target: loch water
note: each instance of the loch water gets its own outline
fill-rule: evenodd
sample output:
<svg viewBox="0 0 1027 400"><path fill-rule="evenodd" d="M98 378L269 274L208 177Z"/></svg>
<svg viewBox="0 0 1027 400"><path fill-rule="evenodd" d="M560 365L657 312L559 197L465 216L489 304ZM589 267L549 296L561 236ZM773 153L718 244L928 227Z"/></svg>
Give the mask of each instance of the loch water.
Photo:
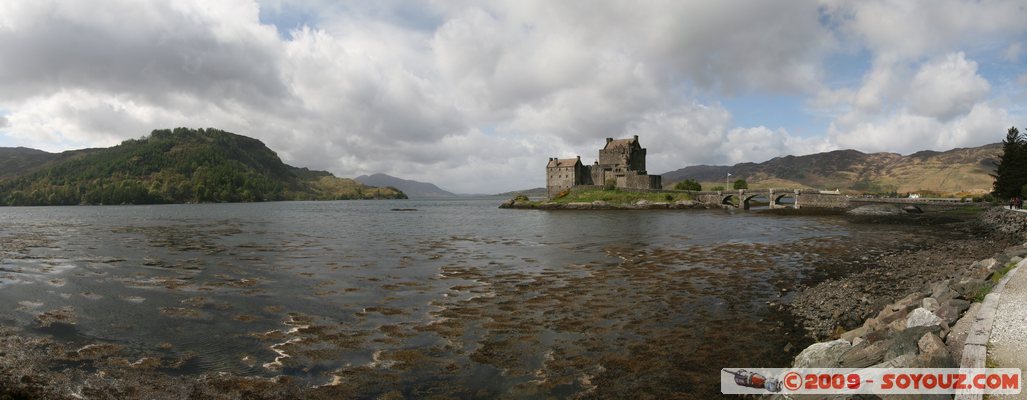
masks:
<svg viewBox="0 0 1027 400"><path fill-rule="evenodd" d="M778 303L787 303L796 288L838 257L840 249L873 249L877 238L912 233L902 226L853 225L838 217L784 216L733 210L561 211L500 210L493 199L302 202L173 205L0 208L0 324L77 346L93 343L116 344L129 361L146 357L160 360L160 372L177 375L196 375L220 371L259 376L290 375L303 386L348 385L356 395L372 397L392 389L414 398L434 394L462 397L630 397L634 394L717 396L721 367L778 367L787 364L798 346L810 343Z"/></svg>

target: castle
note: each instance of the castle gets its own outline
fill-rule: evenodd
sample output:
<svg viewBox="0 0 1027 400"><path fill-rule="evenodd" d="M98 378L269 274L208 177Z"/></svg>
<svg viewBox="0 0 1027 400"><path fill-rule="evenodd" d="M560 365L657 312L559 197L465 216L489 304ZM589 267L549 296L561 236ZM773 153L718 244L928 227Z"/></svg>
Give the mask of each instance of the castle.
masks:
<svg viewBox="0 0 1027 400"><path fill-rule="evenodd" d="M646 150L640 146L637 134L632 138L615 140L607 137L605 147L600 149L598 160L592 165L583 165L580 156L572 159L550 158L546 167L547 177L547 193L550 199L557 194L572 187L585 185L607 187L609 183L618 188L635 189L662 189L661 177L646 174L645 163Z"/></svg>

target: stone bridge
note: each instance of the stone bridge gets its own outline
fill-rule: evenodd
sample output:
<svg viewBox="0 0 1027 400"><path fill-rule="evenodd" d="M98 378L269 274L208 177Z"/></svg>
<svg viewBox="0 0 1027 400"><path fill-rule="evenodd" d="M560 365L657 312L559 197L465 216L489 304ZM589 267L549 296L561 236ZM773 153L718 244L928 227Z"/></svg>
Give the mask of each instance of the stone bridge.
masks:
<svg viewBox="0 0 1027 400"><path fill-rule="evenodd" d="M851 197L835 192L828 192L812 189L743 189L730 191L710 191L694 192L696 201L708 204L733 206L745 209L750 209L750 203L754 198L761 197L767 200L770 208L825 208L842 209L853 208L868 204L884 203L909 205L923 211L929 208L939 208L960 207L972 204L960 199L904 198L877 198ZM785 202L788 198L792 202Z"/></svg>
<svg viewBox="0 0 1027 400"><path fill-rule="evenodd" d="M781 208L785 207L802 208L846 208L850 206L848 197L834 193L825 193L819 190L799 189L742 189L731 191L704 191L695 193L696 201L708 204L729 205L749 210L751 200L758 197L766 198L770 208ZM791 203L784 202L785 199L791 199Z"/></svg>

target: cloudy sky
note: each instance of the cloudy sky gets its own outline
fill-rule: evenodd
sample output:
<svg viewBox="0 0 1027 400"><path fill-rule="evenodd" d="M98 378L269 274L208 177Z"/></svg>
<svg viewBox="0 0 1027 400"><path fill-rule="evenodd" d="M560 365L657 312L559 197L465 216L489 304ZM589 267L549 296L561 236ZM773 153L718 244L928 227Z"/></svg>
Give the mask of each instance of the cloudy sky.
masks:
<svg viewBox="0 0 1027 400"><path fill-rule="evenodd" d="M24 146L52 151L111 145L165 127L215 127L261 139L291 164L329 170L342 177L378 172L431 182L457 192L484 193L543 186L545 159L579 154L590 163L605 138L638 134L649 151L648 169L655 174L694 164L724 164L848 148L906 153L924 149L942 150L1001 141L1006 127L1027 125L1027 4L1023 0L821 1L662 1L526 0L454 1L128 0L6 0L0 3L0 146Z"/></svg>

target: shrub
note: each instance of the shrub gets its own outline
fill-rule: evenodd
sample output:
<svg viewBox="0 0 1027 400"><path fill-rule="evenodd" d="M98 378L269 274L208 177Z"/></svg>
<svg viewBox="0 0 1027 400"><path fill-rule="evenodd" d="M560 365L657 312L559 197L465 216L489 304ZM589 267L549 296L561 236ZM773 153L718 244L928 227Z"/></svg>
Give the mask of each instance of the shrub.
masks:
<svg viewBox="0 0 1027 400"><path fill-rule="evenodd" d="M674 186L674 190L702 191L701 185L696 181L692 179L688 179L678 182Z"/></svg>
<svg viewBox="0 0 1027 400"><path fill-rule="evenodd" d="M743 179L739 179L733 182L733 188L736 189L748 189L748 187L747 182Z"/></svg>
<svg viewBox="0 0 1027 400"><path fill-rule="evenodd" d="M665 197L666 201L671 202L669 201L673 201L674 198L675 197L670 194L666 194Z"/></svg>
<svg viewBox="0 0 1027 400"><path fill-rule="evenodd" d="M616 183L617 182L608 180L604 183L603 190L607 190L608 191L616 189Z"/></svg>

